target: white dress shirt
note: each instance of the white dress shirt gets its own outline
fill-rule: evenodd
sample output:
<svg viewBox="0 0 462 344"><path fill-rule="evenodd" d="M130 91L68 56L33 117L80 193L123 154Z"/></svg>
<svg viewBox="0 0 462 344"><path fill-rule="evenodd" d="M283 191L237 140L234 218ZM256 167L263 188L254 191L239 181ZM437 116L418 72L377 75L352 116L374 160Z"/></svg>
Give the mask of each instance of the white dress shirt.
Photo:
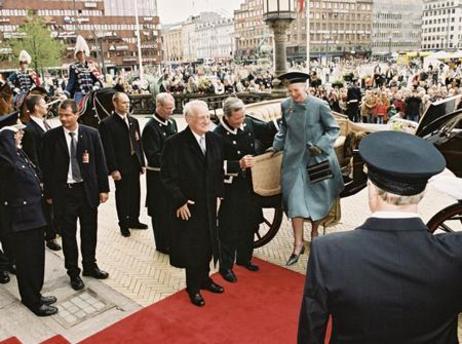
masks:
<svg viewBox="0 0 462 344"><path fill-rule="evenodd" d="M421 218L421 217L418 213L410 212L403 212L383 211L378 211L373 213L370 217L386 219L394 219L415 218Z"/></svg>
<svg viewBox="0 0 462 344"><path fill-rule="evenodd" d="M69 156L69 166L68 170L67 183L71 184L81 182L81 180L79 181L75 180L72 176L71 154L71 135L68 134L72 132L67 129L63 127L64 131L65 138L67 145ZM74 130L75 134L74 138L77 146L78 143L78 125L75 131Z"/></svg>
<svg viewBox="0 0 462 344"><path fill-rule="evenodd" d="M47 130L44 123L45 120L42 118L32 115L30 117L36 124L40 126L40 127L45 133Z"/></svg>
<svg viewBox="0 0 462 344"><path fill-rule="evenodd" d="M116 112L115 112L126 124L129 129L130 127L128 119L128 115L127 114L123 115Z"/></svg>
<svg viewBox="0 0 462 344"><path fill-rule="evenodd" d="M191 130L198 144L201 149L204 149L204 153L206 150L206 137L204 133L202 136L201 136L195 133L195 132ZM201 142L201 138L203 138L203 147L201 143Z"/></svg>

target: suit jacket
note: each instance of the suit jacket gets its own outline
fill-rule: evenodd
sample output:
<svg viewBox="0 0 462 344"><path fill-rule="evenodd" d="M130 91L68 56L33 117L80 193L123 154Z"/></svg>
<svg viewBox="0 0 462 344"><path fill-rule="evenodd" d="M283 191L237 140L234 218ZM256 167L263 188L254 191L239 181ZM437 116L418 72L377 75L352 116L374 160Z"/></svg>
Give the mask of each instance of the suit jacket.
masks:
<svg viewBox="0 0 462 344"><path fill-rule="evenodd" d="M45 132L35 121L31 119L27 124L24 130L24 136L22 142L22 147L32 162L37 168L41 176L41 168L40 164L43 145L43 137Z"/></svg>
<svg viewBox="0 0 462 344"><path fill-rule="evenodd" d="M205 258L212 252L215 262L218 258L218 244L216 223L217 219L216 208L217 197L223 197L224 192L223 185L223 156L221 138L212 132L206 133L206 155L204 156L199 145L190 129L186 128L185 130L173 136L166 141L161 160L161 179L168 194L171 198L170 211L172 218L172 225L170 253L170 261L173 266L182 268L203 264ZM178 208L185 204L188 200L195 201L194 205L189 206L192 216L187 222L176 217L175 213Z"/></svg>
<svg viewBox="0 0 462 344"><path fill-rule="evenodd" d="M447 234L433 235L428 232L425 225L419 218L385 219L371 217L360 227L354 231L329 235L314 240L312 244L299 324L298 343L324 343L324 337L328 315L333 316L333 333L331 343L415 343L442 344L457 343L457 325L458 315L462 310L462 232Z"/></svg>
<svg viewBox="0 0 462 344"><path fill-rule="evenodd" d="M122 174L132 173L141 171L141 167L145 167L144 155L141 138L141 134L138 120L133 117L128 116L130 131L127 125L118 114L114 113L100 122L99 129L101 136L107 161L107 166L109 174L117 170ZM138 164L137 166L133 166L133 159L131 155L131 151L129 135L131 136Z"/></svg>
<svg viewBox="0 0 462 344"><path fill-rule="evenodd" d="M99 206L99 194L109 192L109 184L107 174L106 161L102 144L98 131L90 127L80 124L78 130L77 157L84 185L87 200L90 207L95 208ZM61 215L63 202L61 202L66 188L69 166L70 157L63 127L61 126L50 130L45 134L43 142L43 158L42 162L44 185L45 197L53 199L56 216ZM83 155L87 153L89 158L88 163L84 162Z"/></svg>

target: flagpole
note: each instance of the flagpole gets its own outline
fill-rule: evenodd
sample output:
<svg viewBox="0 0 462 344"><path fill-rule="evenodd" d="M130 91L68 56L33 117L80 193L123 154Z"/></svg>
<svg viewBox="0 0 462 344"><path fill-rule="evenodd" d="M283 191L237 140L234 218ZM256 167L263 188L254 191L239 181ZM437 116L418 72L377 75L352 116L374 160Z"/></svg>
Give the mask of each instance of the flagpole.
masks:
<svg viewBox="0 0 462 344"><path fill-rule="evenodd" d="M135 0L135 12L136 28L137 42L138 54L139 72L139 76L142 81L144 78L144 72L142 62L141 40L140 35L139 21L138 10L138 0Z"/></svg>
<svg viewBox="0 0 462 344"><path fill-rule="evenodd" d="M310 0L306 0L305 3L306 9L305 14L306 12L306 67L308 72L310 71L310 67L309 69L310 63Z"/></svg>

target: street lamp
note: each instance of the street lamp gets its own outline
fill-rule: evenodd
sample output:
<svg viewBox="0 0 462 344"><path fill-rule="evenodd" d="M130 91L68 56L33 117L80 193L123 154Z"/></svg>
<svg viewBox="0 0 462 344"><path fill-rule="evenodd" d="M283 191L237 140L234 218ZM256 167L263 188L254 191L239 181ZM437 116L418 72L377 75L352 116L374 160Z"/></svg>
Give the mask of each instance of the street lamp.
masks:
<svg viewBox="0 0 462 344"><path fill-rule="evenodd" d="M287 72L287 58L286 51L287 37L286 32L290 24L296 17L294 0L263 0L263 18L272 30L274 35L275 73L278 76ZM277 89L277 84L274 85Z"/></svg>

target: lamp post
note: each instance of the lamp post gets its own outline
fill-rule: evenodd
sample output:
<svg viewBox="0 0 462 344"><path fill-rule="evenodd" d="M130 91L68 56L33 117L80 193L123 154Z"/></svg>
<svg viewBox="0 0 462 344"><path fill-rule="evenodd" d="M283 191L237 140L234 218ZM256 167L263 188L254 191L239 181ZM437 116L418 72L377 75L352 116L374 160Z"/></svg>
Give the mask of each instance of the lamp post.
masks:
<svg viewBox="0 0 462 344"><path fill-rule="evenodd" d="M290 24L296 17L294 0L263 0L263 17L265 21L269 26L273 32L274 36L274 46L275 64L274 62L275 75L278 76L287 72L287 56L286 51L287 37L286 32ZM272 83L277 92L281 92L282 85L280 85L280 81Z"/></svg>

